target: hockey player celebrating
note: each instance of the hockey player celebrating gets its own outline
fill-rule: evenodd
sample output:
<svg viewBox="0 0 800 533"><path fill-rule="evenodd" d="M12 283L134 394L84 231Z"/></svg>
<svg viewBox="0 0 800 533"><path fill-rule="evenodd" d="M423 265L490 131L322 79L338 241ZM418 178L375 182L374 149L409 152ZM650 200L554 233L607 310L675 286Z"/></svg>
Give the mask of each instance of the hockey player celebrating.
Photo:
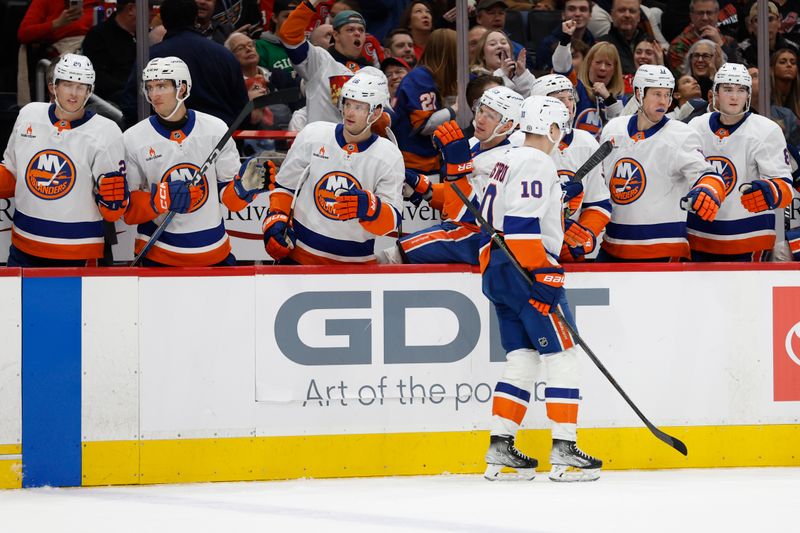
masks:
<svg viewBox="0 0 800 533"><path fill-rule="evenodd" d="M699 135L706 158L725 181L725 188L729 199L723 203L717 216L713 221L705 221L691 212L687 221L689 242L693 261L764 261L775 244L775 209L787 207L792 201L791 171L787 147L780 127L772 121L749 111L752 80L746 66L734 63L726 63L716 72L712 92L712 107L715 111L693 119L689 124Z"/></svg>
<svg viewBox="0 0 800 533"><path fill-rule="evenodd" d="M507 87L499 86L486 90L476 104L474 121L476 141L470 150L467 140L454 121L447 122L436 129L433 135L434 141L440 148L444 162L445 183L430 184L426 175L406 170L407 184L409 173L415 181L415 194L428 201L433 208L441 211L444 222L424 229L399 239L396 247L384 251L378 256L379 262L396 263L463 263L478 265L480 234L474 219L451 189L450 183L455 183L463 193L477 205L494 164L510 146L509 137L519 122L519 109L523 100L521 96Z"/></svg>
<svg viewBox="0 0 800 533"><path fill-rule="evenodd" d="M597 261L664 261L688 259L690 255L686 232L686 214L682 209L695 213L704 221L713 221L726 195L724 181L703 156L700 139L695 130L676 120L669 120L665 115L671 100L674 78L666 67L654 65L641 65L634 76L634 95L640 108L634 116L614 118L603 130L601 141L612 140L618 148L603 162L605 179L608 186L613 208Z"/></svg>
<svg viewBox="0 0 800 533"><path fill-rule="evenodd" d="M121 132L115 123L84 108L94 88L95 72L88 57L67 53L56 64L49 89L54 103L30 103L20 111L0 165L0 198L16 198L8 265L24 267L85 266L87 261L103 257L104 241L103 220L112 222L122 217L129 200Z"/></svg>
<svg viewBox="0 0 800 533"><path fill-rule="evenodd" d="M531 96L522 103L519 126L527 138L522 146L508 150L491 171L481 204L482 214L503 238L520 264L529 271L534 282L529 286L502 250L492 245L485 235L480 257L484 293L494 305L499 323L502 344L507 353L507 361L501 380L496 384L493 400L490 446L485 457L487 465L484 477L497 480L503 467L513 467L522 478L532 479L538 462L515 448L515 435L525 415L537 374L542 363L546 366L548 387L544 390L548 417L553 423L550 479L556 481L589 481L598 479L602 461L584 453L576 446L576 429L579 394L579 352L565 325L553 312L557 307L566 319L573 323L563 287L565 273L556 260L563 242L561 203L562 192L556 168L548 154L560 141L570 113L558 99L544 96Z"/></svg>
<svg viewBox="0 0 800 533"><path fill-rule="evenodd" d="M184 103L191 91L192 81L187 65L177 57L153 58L142 72L143 92L156 113L125 131L124 140L129 179L133 190L125 219L128 224L138 224L135 250L138 255L169 210L178 213L141 262L146 266L195 266L236 265L228 236L224 228L221 201L232 211L240 211L260 193L266 191L267 173L274 174L275 168L271 161L261 165L254 157L241 164L232 138L225 144L222 152L204 175L196 176L206 159L229 128L223 121L207 114L187 109Z"/></svg>
<svg viewBox="0 0 800 533"><path fill-rule="evenodd" d="M581 261L596 248L597 239L610 219L611 207L608 190L605 186L599 166L592 170L582 181L574 182L570 181L576 172L599 147L593 135L584 130L574 129L571 125L574 118L576 106L574 87L568 78L559 74L550 74L538 78L533 84L532 95L551 96L562 102L569 112L569 121L563 128L565 135L551 153L564 189L569 215L565 220L564 242L560 255L560 262Z"/></svg>
<svg viewBox="0 0 800 533"><path fill-rule="evenodd" d="M270 210L263 226L265 246L270 256L277 260L287 258L289 262L300 264L347 264L376 262L374 247L375 236L385 235L396 229L400 220L404 177L402 155L393 143L372 133L369 128L382 115L384 103L388 100L388 87L385 77L372 74L372 67L365 67L344 84L340 102L342 123L317 122L309 124L298 135L276 177L275 189L270 193Z"/></svg>

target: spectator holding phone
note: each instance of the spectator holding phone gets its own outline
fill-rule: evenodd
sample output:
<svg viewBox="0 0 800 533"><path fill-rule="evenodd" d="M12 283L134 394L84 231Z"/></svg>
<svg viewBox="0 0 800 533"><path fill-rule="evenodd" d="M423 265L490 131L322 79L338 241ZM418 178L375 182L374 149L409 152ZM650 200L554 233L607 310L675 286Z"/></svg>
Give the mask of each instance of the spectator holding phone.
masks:
<svg viewBox="0 0 800 533"><path fill-rule="evenodd" d="M33 0L28 8L17 32L17 37L20 44L40 44L53 45L61 53L78 49L83 37L93 25L93 9L100 4L99 0ZM63 50L57 43L69 37L73 38L68 45L73 50Z"/></svg>
<svg viewBox="0 0 800 533"><path fill-rule="evenodd" d="M529 96L535 78L526 67L526 50L522 49L518 55L514 58L511 42L503 31L496 30L490 30L480 39L476 48L476 55L470 67L472 77L483 74L491 74L502 78L505 85L524 97Z"/></svg>

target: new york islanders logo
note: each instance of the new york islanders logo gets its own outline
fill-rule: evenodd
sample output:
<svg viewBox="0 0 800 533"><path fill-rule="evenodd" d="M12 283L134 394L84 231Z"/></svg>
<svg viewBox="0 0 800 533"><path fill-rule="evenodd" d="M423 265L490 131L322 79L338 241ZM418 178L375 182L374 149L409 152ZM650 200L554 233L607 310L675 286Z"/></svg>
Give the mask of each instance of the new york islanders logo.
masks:
<svg viewBox="0 0 800 533"><path fill-rule="evenodd" d="M600 115L595 108L591 107L582 111L576 116L574 124L576 129L585 130L598 138L603 125L601 116Z"/></svg>
<svg viewBox="0 0 800 533"><path fill-rule="evenodd" d="M715 172L719 174L723 178L725 185L726 196L730 194L735 187L737 182L737 174L735 166L728 158L721 156L710 156L705 159L713 166Z"/></svg>
<svg viewBox="0 0 800 533"><path fill-rule="evenodd" d="M621 158L615 163L609 183L609 188L611 200L615 203L623 205L631 203L640 198L644 191L646 186L646 177L642 166L635 160L631 158Z"/></svg>
<svg viewBox="0 0 800 533"><path fill-rule="evenodd" d="M74 187L76 180L76 172L75 165L67 155L60 151L51 149L47 149L39 152L32 157L26 169L25 179L28 189L37 197L46 200L55 200L66 196Z"/></svg>
<svg viewBox="0 0 800 533"><path fill-rule="evenodd" d="M337 193L362 188L358 180L348 173L341 171L334 171L326 174L318 181L314 189L314 198L316 206L320 213L327 218L333 220L340 220L333 210L333 205L336 200Z"/></svg>
<svg viewBox="0 0 800 533"><path fill-rule="evenodd" d="M183 181L187 182L191 182L196 174L199 170L198 166L191 163L180 163L169 168L162 176L161 182ZM202 194L198 200L190 207L189 212L194 212L201 208L208 199L209 193L208 181L205 175L202 175L198 184L201 188Z"/></svg>

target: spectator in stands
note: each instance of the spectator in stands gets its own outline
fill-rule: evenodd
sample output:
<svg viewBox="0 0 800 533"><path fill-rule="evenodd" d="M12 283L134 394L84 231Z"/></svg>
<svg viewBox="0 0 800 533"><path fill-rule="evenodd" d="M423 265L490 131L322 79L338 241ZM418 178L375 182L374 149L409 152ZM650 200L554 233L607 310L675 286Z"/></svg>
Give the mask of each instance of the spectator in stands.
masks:
<svg viewBox="0 0 800 533"><path fill-rule="evenodd" d="M554 28L552 33L543 39L537 48L535 70L548 70L552 68L551 58L555 47L565 38L571 38L571 42L581 41L591 48L595 43L595 38L587 26L591 16L592 0L565 0L562 11L562 20L572 20L576 22L576 29L572 36L564 36L560 26ZM534 12L527 16L535 16Z"/></svg>
<svg viewBox="0 0 800 533"><path fill-rule="evenodd" d="M393 30L399 27L399 23L404 10L407 6L409 0L367 0L361 4L360 9L352 8L363 15L372 35L373 35L380 41L385 40Z"/></svg>
<svg viewBox="0 0 800 533"><path fill-rule="evenodd" d="M415 66L417 58L414 49L414 43L412 35L408 29L402 28L398 28L391 31L386 39L386 47L390 56L403 59L409 66Z"/></svg>
<svg viewBox="0 0 800 533"><path fill-rule="evenodd" d="M694 43L689 49L681 69L681 74L690 74L697 80L700 85L702 94L707 95L709 90L712 88L714 75L721 65L726 62L726 57L722 51L721 47L712 41L704 39Z"/></svg>
<svg viewBox="0 0 800 533"><path fill-rule="evenodd" d="M439 152L432 144L431 136L436 127L455 118L455 98L457 91L456 31L448 29L438 29L433 32L424 53L418 64L401 82L397 90L397 102L392 123L392 129L396 135L406 168L424 174L437 174L440 170L440 161ZM449 101L453 101L453 105L448 107Z"/></svg>
<svg viewBox="0 0 800 533"><path fill-rule="evenodd" d="M625 6L626 10L634 9L639 11L639 18L638 25L645 33L654 37L661 45L664 50L668 49L669 43L663 36L658 25L653 22L660 10L654 10L646 6L642 6L640 0L596 0L592 10L592 17L588 25L588 29L592 32L596 39L601 40L602 37L608 35L613 24L613 18L612 13L614 5Z"/></svg>
<svg viewBox="0 0 800 533"><path fill-rule="evenodd" d="M768 35L770 55L779 49L788 48L797 51L799 47L793 42L788 40L779 32L781 25L780 13L776 5L772 2L768 2ZM749 67L757 67L758 63L757 36L757 3L750 8L748 23L748 28L750 28L750 37L739 43L739 53L744 63Z"/></svg>
<svg viewBox="0 0 800 533"><path fill-rule="evenodd" d="M783 37L791 41L800 47L800 0L774 0L780 12L781 18L780 31Z"/></svg>
<svg viewBox="0 0 800 533"><path fill-rule="evenodd" d="M664 65L664 55L658 42L651 37L647 36L638 42L634 50L634 65L637 70L643 64L655 65ZM622 115L630 115L635 114L638 110L638 104L634 98L630 98L633 93L633 88L632 83L633 79L633 75L629 74L624 74L624 93L629 99L623 110Z"/></svg>
<svg viewBox="0 0 800 533"><path fill-rule="evenodd" d="M365 32L364 37L364 41L361 52L362 57L367 60L367 63L379 69L380 62L385 58L383 48L380 42L376 37L369 33ZM360 3L356 0L337 0L331 5L329 17L331 23L339 13L346 11L352 11L357 12L364 18L360 10Z"/></svg>
<svg viewBox="0 0 800 533"><path fill-rule="evenodd" d="M475 57L478 49L478 44L481 40L488 30L484 27L479 25L475 25L469 30L468 35L468 57L470 58L470 62L473 62Z"/></svg>
<svg viewBox="0 0 800 533"><path fill-rule="evenodd" d="M773 54L770 61L771 71L771 95L774 104L785 107L791 110L796 116L800 117L800 91L798 84L797 52L792 49L780 49Z"/></svg>
<svg viewBox="0 0 800 533"><path fill-rule="evenodd" d="M784 133L784 136L788 144L795 146L800 146L800 123L797 116L789 109L785 107L772 104L768 115L760 110L759 99L758 69L751 66L748 70L752 77L751 102L751 111L767 116L779 125Z"/></svg>
<svg viewBox="0 0 800 533"><path fill-rule="evenodd" d="M506 19L506 11L509 5L503 0L481 0L477 3L476 12L476 23L484 27L488 30L504 31ZM509 39L512 46L513 53L513 57L517 58L521 51L525 50L525 46L521 44ZM526 68L533 69L532 61L528 61L526 55Z"/></svg>
<svg viewBox="0 0 800 533"><path fill-rule="evenodd" d="M414 0L406 9L401 17L399 27L408 29L412 36L414 47L414 51L416 59L420 59L433 30L432 20L432 11L431 7L427 2L419 0Z"/></svg>
<svg viewBox="0 0 800 533"><path fill-rule="evenodd" d="M573 68L574 72L579 72L582 63L589 51L590 47L580 40L571 43L571 52Z"/></svg>
<svg viewBox="0 0 800 533"><path fill-rule="evenodd" d="M238 32L233 32L224 43L225 48L231 51L240 64L249 100L265 95L269 92L269 84L270 72L258 65L259 59L253 39L245 34ZM256 109L251 115L251 122L256 126L264 123L264 113L262 109ZM273 121L269 120L267 125L271 125Z"/></svg>
<svg viewBox="0 0 800 533"><path fill-rule="evenodd" d="M578 94L574 127L588 131L598 138L604 124L608 119L621 115L624 105L624 82L619 55L615 46L607 42L598 42L589 51L576 74L572 67L572 57L569 43L565 45L559 44L553 54L554 72L568 76L575 85ZM575 21L566 21L561 25L565 33L570 34L575 25Z"/></svg>
<svg viewBox="0 0 800 533"><path fill-rule="evenodd" d="M381 64L381 69L386 76L388 84L388 88L390 96L390 103L393 109L396 103L396 95L397 89L401 81L408 73L411 69L410 65L401 58L393 57L387 57Z"/></svg>
<svg viewBox="0 0 800 533"><path fill-rule="evenodd" d="M293 67L285 48L281 43L277 36L283 24L301 0L275 0L273 12L270 19L271 31L265 31L254 41L259 58L259 66L266 68L270 73L270 86L277 90L299 86L301 79Z"/></svg>
<svg viewBox="0 0 800 533"><path fill-rule="evenodd" d="M216 8L216 0L195 0L198 10L195 26L196 31L203 36L220 44L223 44L229 35L234 31L234 27L226 21L222 21L212 18L213 13Z"/></svg>
<svg viewBox="0 0 800 533"><path fill-rule="evenodd" d="M696 42L702 39L710 40L720 46L726 54L729 62L738 62L737 44L732 37L723 35L717 27L719 20L720 7L718 0L691 0L689 9L690 23L680 34L671 41L668 58L670 67L675 71L681 68L689 48Z"/></svg>
<svg viewBox="0 0 800 533"><path fill-rule="evenodd" d="M109 19L89 30L82 44L83 53L91 60L96 73L95 94L120 106L122 101L122 93L127 79L136 60L136 9L135 0L117 0L116 10Z"/></svg>
<svg viewBox="0 0 800 533"><path fill-rule="evenodd" d="M20 44L38 44L53 45L57 50L56 55L74 51L79 48L83 37L93 25L93 9L100 4L99 0L87 0L82 3L82 7L78 5L72 7L63 0L33 0L30 4L16 34Z"/></svg>
<svg viewBox="0 0 800 533"><path fill-rule="evenodd" d="M673 94L674 108L667 115L668 118L678 120L687 123L697 116L700 116L710 111L708 107L707 95L702 95L700 86L693 76L687 74L678 78Z"/></svg>
<svg viewBox="0 0 800 533"><path fill-rule="evenodd" d="M484 34L478 44L475 58L470 67L471 76L476 76L480 74L491 74L495 76L502 77L505 85L524 97L529 96L535 78L526 67L525 48L520 52L518 56L514 56L510 41L504 32L497 30L490 30Z"/></svg>
<svg viewBox="0 0 800 533"><path fill-rule="evenodd" d="M164 40L150 48L150 58L175 56L183 60L187 65L193 79L197 80L187 101L188 107L217 117L230 125L247 102L247 92L239 63L231 52L220 45L203 37L194 30L194 25L197 15L197 6L194 0L163 0L160 9L162 22L167 31ZM123 110L127 123L131 125L137 123L136 108L136 94L138 93L137 70L135 65L126 85Z"/></svg>
<svg viewBox="0 0 800 533"><path fill-rule="evenodd" d="M606 41L611 43L616 47L620 57L623 74L633 75L636 70L634 59L634 50L637 43L648 36L647 31L640 26L641 14L639 0L615 0L611 11L612 25L607 34L599 38L600 41Z"/></svg>

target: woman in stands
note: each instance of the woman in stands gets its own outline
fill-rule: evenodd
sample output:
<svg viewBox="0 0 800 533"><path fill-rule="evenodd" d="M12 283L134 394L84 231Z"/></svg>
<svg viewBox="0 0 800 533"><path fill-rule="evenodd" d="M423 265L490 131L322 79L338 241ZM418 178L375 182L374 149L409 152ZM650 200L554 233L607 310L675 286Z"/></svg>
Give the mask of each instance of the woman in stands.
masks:
<svg viewBox="0 0 800 533"><path fill-rule="evenodd" d="M418 0L411 3L402 14L398 27L407 29L411 32L414 44L414 50L417 60L420 60L433 31L433 20L432 9L429 3L425 1Z"/></svg>
<svg viewBox="0 0 800 533"><path fill-rule="evenodd" d="M701 94L707 95L708 91L712 89L714 76L722 64L726 62L727 58L720 46L708 39L701 39L692 45L686 55L680 72L682 75L689 74L693 76L698 82L701 88Z"/></svg>
<svg viewBox="0 0 800 533"><path fill-rule="evenodd" d="M522 50L517 57L513 56L511 41L503 31L493 30L485 33L478 43L474 58L471 58L470 67L471 77L483 74L491 74L502 78L505 85L524 97L529 96L532 84L536 79L526 67L526 50Z"/></svg>
<svg viewBox="0 0 800 533"><path fill-rule="evenodd" d="M772 56L770 61L771 71L771 81L773 104L788 108L797 116L800 117L800 88L798 88L797 52L791 49L785 48L775 52Z"/></svg>

